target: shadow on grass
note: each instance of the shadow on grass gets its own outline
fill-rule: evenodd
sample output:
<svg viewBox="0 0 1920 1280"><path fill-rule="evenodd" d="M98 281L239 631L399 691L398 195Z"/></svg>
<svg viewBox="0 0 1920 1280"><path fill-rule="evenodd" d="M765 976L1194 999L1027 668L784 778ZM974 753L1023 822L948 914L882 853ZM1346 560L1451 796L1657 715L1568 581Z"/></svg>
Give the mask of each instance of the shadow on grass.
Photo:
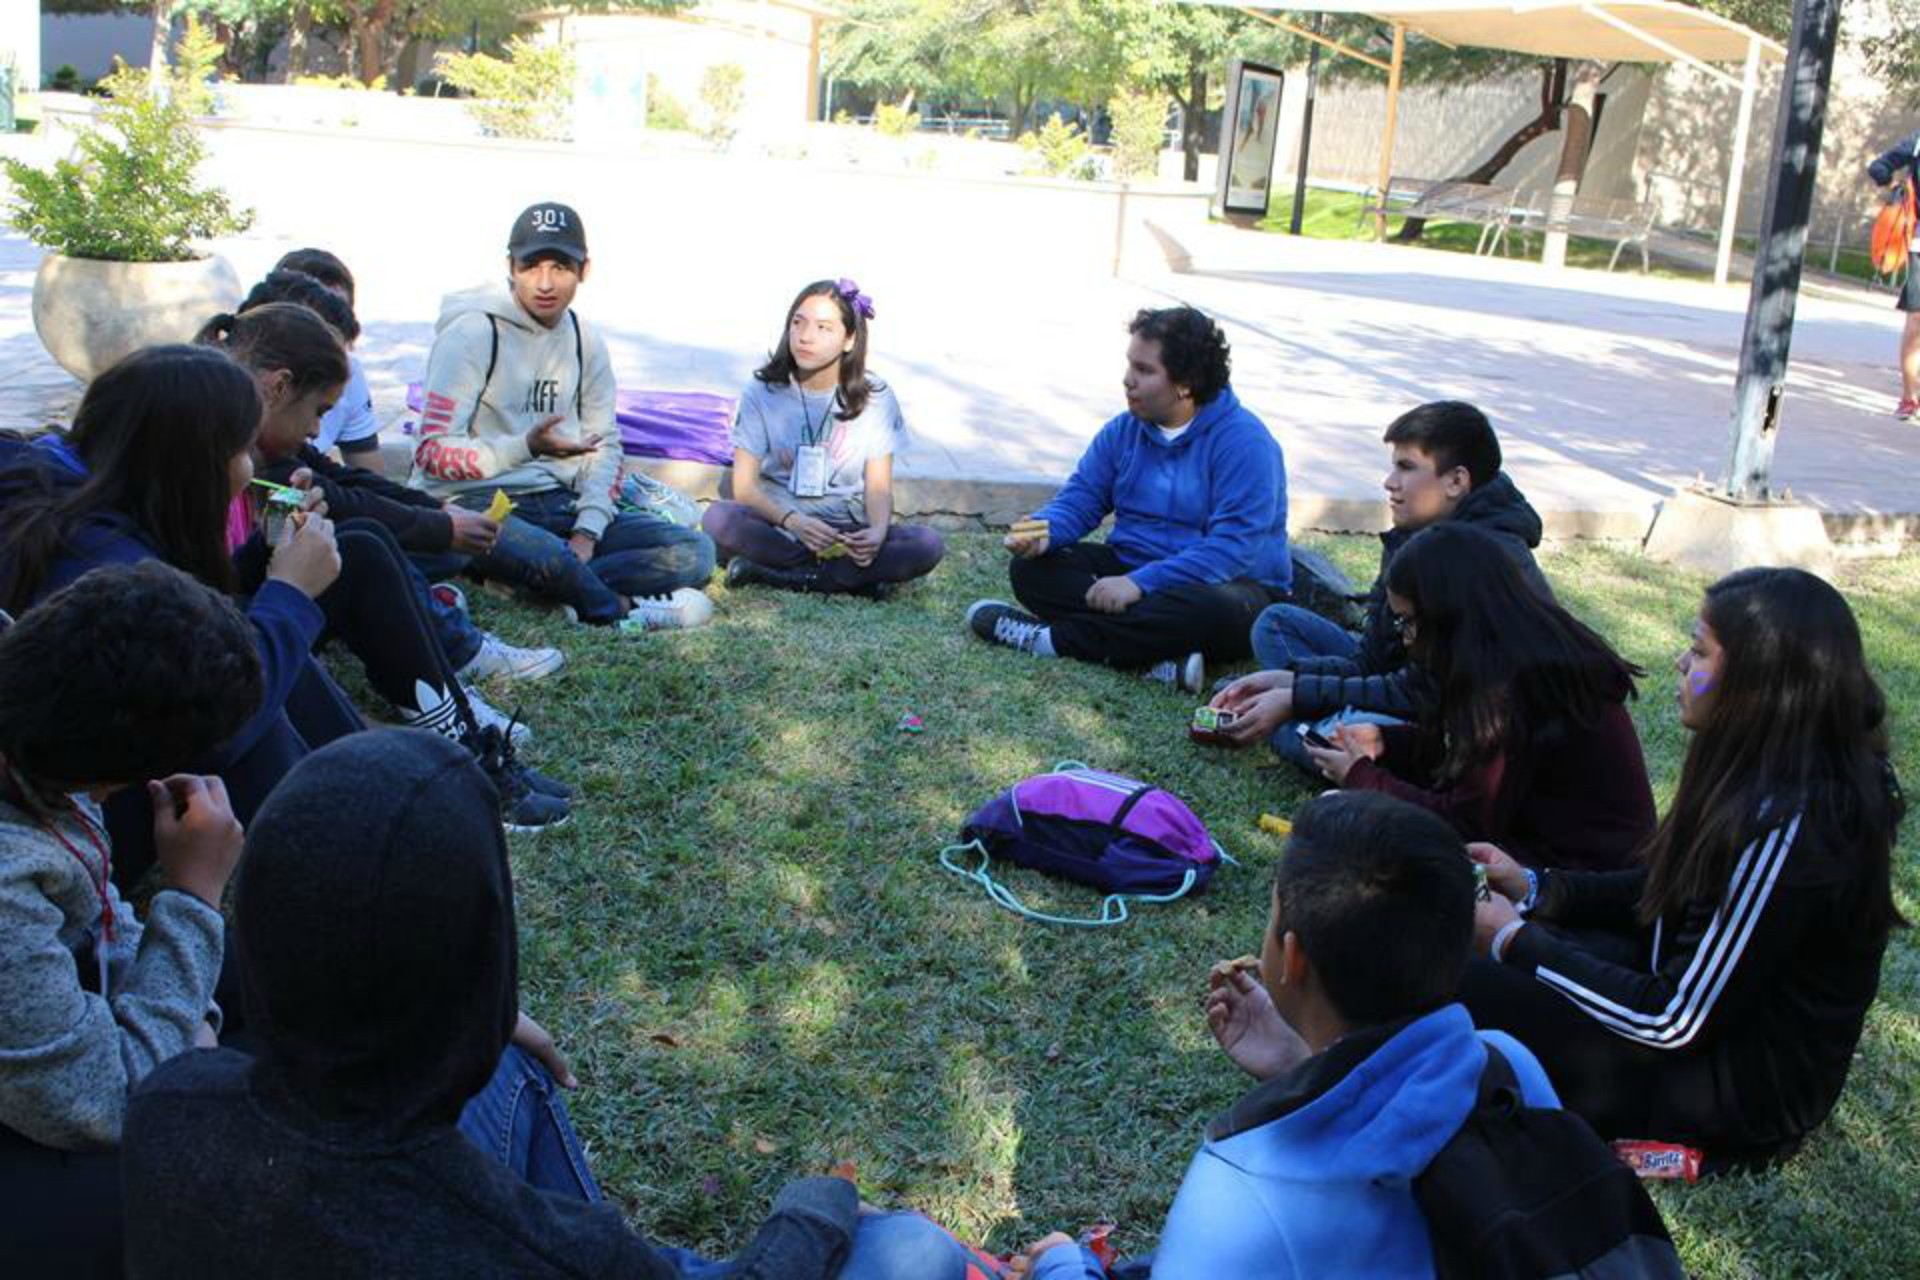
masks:
<svg viewBox="0 0 1920 1280"><path fill-rule="evenodd" d="M704 631L636 638L574 629L480 595L476 607L512 640L565 641L568 670L520 693L539 735L534 760L582 788L574 826L514 843L528 1006L560 1034L587 1086L570 1101L607 1188L644 1231L671 1242L723 1253L744 1243L784 1181L852 1157L870 1201L920 1207L964 1234L1009 1247L1044 1231L1113 1218L1129 1251L1148 1249L1207 1119L1239 1094L1244 1082L1213 1048L1198 1010L1207 965L1258 945L1278 842L1252 828L1259 811L1292 812L1309 787L1256 754L1201 751L1183 738L1189 698L1094 667L1032 660L973 640L958 621L968 600L1005 593L1004 558L989 536L959 535L943 568L889 604L716 590L722 618ZM1919 1148L1920 1029L1912 938L1897 940L1861 1060L1833 1123L1783 1172L1662 1195L1694 1270L1716 1276L1834 1271L1913 1256L1920 1228L1898 1212ZM934 860L970 810L1012 781L1069 756L1153 780L1187 798L1238 858L1205 898L1145 911L1119 930L1080 931L1028 925L991 906ZM1569 605L1654 671L1636 712L1663 795L1680 762L1665 666L1684 638L1700 584L1605 548L1581 547L1544 558ZM1915 569L1866 575L1854 591L1876 660L1903 709L1920 703L1920 660L1909 632ZM1044 905L1085 912L1097 895L1030 876L1008 877ZM1370 576L1378 546L1371 538L1321 541L1359 582ZM1912 837L1902 847L1905 902L1913 903ZM907 709L924 717L922 736L895 730ZM1870 1242L1849 1237L1863 1220L1879 1224Z"/></svg>

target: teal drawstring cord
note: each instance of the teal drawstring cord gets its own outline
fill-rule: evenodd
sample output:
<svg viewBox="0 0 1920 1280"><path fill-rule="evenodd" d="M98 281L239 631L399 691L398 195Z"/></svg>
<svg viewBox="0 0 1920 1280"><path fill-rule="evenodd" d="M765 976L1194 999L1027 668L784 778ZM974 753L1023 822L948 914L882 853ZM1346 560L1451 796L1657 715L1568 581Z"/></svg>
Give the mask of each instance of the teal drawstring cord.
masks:
<svg viewBox="0 0 1920 1280"><path fill-rule="evenodd" d="M952 873L979 885L991 901L1025 918L1044 923L1082 927L1100 927L1124 923L1129 918L1129 902L1160 904L1175 901L1187 894L1197 879L1196 871L1188 869L1179 888L1167 894L1110 894L1102 902L1099 916L1088 918L1058 916L1036 911L1024 905L1011 890L993 879L990 874L991 856L980 841L974 840L965 844L948 846L942 849L939 856L942 867ZM959 864L955 856L969 851L978 855L978 865L970 868Z"/></svg>

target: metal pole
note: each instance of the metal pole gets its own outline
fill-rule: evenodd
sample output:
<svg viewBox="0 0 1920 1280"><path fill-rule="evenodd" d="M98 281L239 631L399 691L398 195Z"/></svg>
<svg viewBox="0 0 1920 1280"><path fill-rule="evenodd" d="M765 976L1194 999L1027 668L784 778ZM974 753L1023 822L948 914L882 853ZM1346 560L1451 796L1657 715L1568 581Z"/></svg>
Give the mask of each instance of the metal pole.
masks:
<svg viewBox="0 0 1920 1280"><path fill-rule="evenodd" d="M1733 151L1726 189L1720 238L1716 260L1715 283L1723 286L1729 281L1754 103L1757 93L1761 45L1757 36L1749 40L1742 82L1740 103L1733 140Z"/></svg>
<svg viewBox="0 0 1920 1280"><path fill-rule="evenodd" d="M1764 500L1771 496L1771 465L1787 371L1797 295L1802 271L1830 84L1841 0L1796 0L1792 34L1782 81L1773 180L1768 189L1737 378L1730 453L1722 483L1735 500Z"/></svg>
<svg viewBox="0 0 1920 1280"><path fill-rule="evenodd" d="M1387 205L1390 183L1405 44L1405 27L1397 22L1393 27L1392 58L1389 71L1387 106L1378 175L1379 211L1376 215L1376 241L1385 242L1388 218Z"/></svg>
<svg viewBox="0 0 1920 1280"><path fill-rule="evenodd" d="M1311 140L1321 46L1318 42L1311 44L1306 83L1306 90L1297 160L1293 203L1289 229L1291 235L1301 236L1311 150ZM1313 19L1313 32L1317 35L1321 33L1324 14L1316 13Z"/></svg>

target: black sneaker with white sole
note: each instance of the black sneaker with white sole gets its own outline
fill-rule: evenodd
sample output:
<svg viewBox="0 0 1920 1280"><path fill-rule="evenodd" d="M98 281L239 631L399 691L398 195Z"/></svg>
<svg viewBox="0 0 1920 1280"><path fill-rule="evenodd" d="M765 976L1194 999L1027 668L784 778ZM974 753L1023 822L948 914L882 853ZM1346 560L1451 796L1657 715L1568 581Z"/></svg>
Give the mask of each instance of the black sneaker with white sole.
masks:
<svg viewBox="0 0 1920 1280"><path fill-rule="evenodd" d="M970 606L965 616L966 625L981 639L1030 654L1036 651L1040 636L1047 626L1042 620L1006 602L984 598Z"/></svg>

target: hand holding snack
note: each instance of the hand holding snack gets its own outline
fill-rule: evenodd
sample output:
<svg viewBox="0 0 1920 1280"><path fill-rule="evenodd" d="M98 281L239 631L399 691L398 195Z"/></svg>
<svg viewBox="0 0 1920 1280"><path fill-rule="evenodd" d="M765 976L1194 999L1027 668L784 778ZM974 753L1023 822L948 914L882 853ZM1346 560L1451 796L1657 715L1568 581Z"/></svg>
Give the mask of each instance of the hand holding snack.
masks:
<svg viewBox="0 0 1920 1280"><path fill-rule="evenodd" d="M1029 559L1044 555L1050 544L1050 526L1047 520L1028 517L1014 522L1003 541L1005 547L1021 558Z"/></svg>
<svg viewBox="0 0 1920 1280"><path fill-rule="evenodd" d="M325 592L339 575L341 564L332 523L325 517L311 512L296 512L286 518L292 534L283 542L274 548L268 566L267 578L284 582L313 599Z"/></svg>

